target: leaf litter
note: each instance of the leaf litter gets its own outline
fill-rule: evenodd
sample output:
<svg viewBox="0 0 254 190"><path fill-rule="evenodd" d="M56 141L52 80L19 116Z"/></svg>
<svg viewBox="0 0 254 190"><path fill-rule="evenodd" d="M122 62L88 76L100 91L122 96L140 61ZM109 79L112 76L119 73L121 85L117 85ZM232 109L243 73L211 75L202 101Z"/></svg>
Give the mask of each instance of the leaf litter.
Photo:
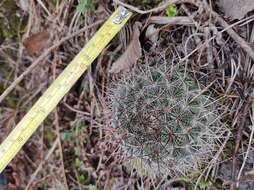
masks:
<svg viewBox="0 0 254 190"><path fill-rule="evenodd" d="M142 55L142 51L140 41L139 39L140 35L141 23L137 22L136 22L133 27L133 31L132 38L128 46L122 55L113 63L111 68L110 71L113 74L118 74L123 72L127 72L132 68L134 67L138 60Z"/></svg>
<svg viewBox="0 0 254 190"><path fill-rule="evenodd" d="M253 61L251 57L253 50L252 46L254 29L250 11L254 8L250 1L239 1L235 3L242 12L232 10L223 17L213 1L207 1L213 4L202 4L206 1L193 0L183 1L178 0L155 2L130 0L124 2L132 4L128 7L142 14L136 14L127 25L131 32L123 31L100 56L82 78L71 90L59 105L57 109L57 114L51 114L18 155L10 164L0 178L11 189L66 189L64 178L66 177L68 189L166 189L193 189L197 188L222 189L253 188L253 142L250 138L253 114L252 102L253 78ZM186 65L188 70L196 77L203 89L208 90L211 96L216 97L221 106L219 109L232 134L226 144L217 155L200 173L169 180L164 178L150 179L146 176L141 176L123 164L123 160L127 159L121 149L119 140L115 135L114 129L107 127L108 117L104 107L106 100L107 88L114 80L113 76L108 74L108 70L114 75L121 75L133 71L138 64L156 63L160 58L174 65ZM41 95L54 78L53 76L61 72L99 27L93 24L102 18L99 12L108 15L114 10L111 6L112 1L75 1L70 2L64 1L46 1L34 2L28 6L26 1L22 1L20 16L23 12L36 13L30 15L30 21L36 20L36 27L30 22L25 31L20 31L19 36L33 32L26 40L24 52L19 39L11 36L5 38L0 48L1 71L7 64L9 69L4 74L0 73L0 85L5 88L15 80L17 76L21 76L44 50L48 53L39 60L37 69L31 70L1 104L0 111L0 139L2 140ZM149 39L156 43L156 47L148 50L143 49L144 41L143 34L146 38L155 32L157 37ZM91 27L65 40L61 41L61 37L69 31L75 32L86 25ZM170 1L174 3L173 11L170 12L171 17L165 16ZM59 42L60 39L61 43L48 51L50 42ZM57 136L63 137L67 133L69 138L61 138L62 150L58 143ZM126 40L128 46L124 49L119 49L119 44ZM82 12L71 26L72 19L78 13ZM227 17L240 20L239 22L229 21ZM238 178L239 168L243 168L242 175ZM107 62L111 59L115 60L111 67ZM100 7L99 11L93 12L93 8ZM149 28L141 30L140 25ZM10 106L9 98L14 99ZM150 8L142 11L138 8ZM246 14L251 16L243 18ZM225 167L230 172L225 172ZM216 39L220 36L220 42ZM48 13L55 16L50 17Z"/></svg>
<svg viewBox="0 0 254 190"><path fill-rule="evenodd" d="M252 0L220 0L219 2L219 6L221 7L225 14L227 16L233 19L242 19L246 14L254 9L254 1Z"/></svg>
<svg viewBox="0 0 254 190"><path fill-rule="evenodd" d="M47 31L44 31L36 33L28 37L23 40L23 43L26 49L30 55L35 54L40 52L46 48L48 48L50 44L50 33Z"/></svg>

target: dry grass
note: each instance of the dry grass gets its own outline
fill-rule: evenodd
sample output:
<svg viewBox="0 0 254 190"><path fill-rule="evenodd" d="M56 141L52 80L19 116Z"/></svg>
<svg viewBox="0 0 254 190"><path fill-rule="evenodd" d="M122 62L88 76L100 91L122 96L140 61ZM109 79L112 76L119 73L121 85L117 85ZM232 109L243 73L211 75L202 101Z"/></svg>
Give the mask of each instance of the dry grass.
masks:
<svg viewBox="0 0 254 190"><path fill-rule="evenodd" d="M8 189L90 189L94 188L101 189L168 189L173 186L187 189L215 187L219 189L235 189L239 185L247 188L253 188L253 133L253 82L254 77L253 58L253 49L249 44L254 43L253 13L248 15L243 19L237 22L224 19L215 3L211 5L203 4L199 0L177 1L179 16L187 16L193 20L194 25L187 26L183 25L178 26L156 23L159 38L156 48L149 48L148 41L142 35L146 31L144 27L140 39L144 54L138 63L143 63L151 59L163 59L172 64L182 64L192 72L194 77L198 80L202 89L210 92L220 106L219 112L223 115L223 121L231 131L216 155L203 170L180 179L170 179L164 178L150 179L146 176L141 176L121 164L126 159L113 129L105 127L108 119L106 114L105 101L108 86L116 77L109 74L110 66L123 52L130 39L130 33L126 28L117 36L65 97L54 112L47 119L6 169L4 173L8 176L9 184ZM20 15L21 25L26 25L20 28L14 37L0 37L0 141L2 141L11 130L40 96L54 79L64 68L96 31L103 20L110 15L114 8L111 1L96 1L85 7L82 13L78 12L76 8L78 1L74 0L36 1L27 0L27 5L18 5L16 13ZM163 16L163 8L168 7L164 4L160 5L146 4L145 8L152 9L140 12L139 5L136 0L134 6L128 7L140 13L133 17L128 26L132 26L137 19L145 26L149 23L150 13L154 16ZM28 52L28 48L23 46L22 41L33 34L44 31L50 34L49 43L43 44L45 40L38 40L32 43L40 44L41 49ZM3 13L3 17L8 18L8 14L15 14L9 10ZM224 168L233 168L229 172Z"/></svg>

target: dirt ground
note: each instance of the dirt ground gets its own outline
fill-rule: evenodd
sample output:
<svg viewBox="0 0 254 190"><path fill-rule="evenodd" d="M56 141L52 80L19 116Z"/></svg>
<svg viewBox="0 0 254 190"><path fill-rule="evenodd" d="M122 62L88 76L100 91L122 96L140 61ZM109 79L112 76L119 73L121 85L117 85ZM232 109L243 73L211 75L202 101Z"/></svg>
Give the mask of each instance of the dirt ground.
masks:
<svg viewBox="0 0 254 190"><path fill-rule="evenodd" d="M119 4L133 12L133 16L76 83L9 164L0 176L0 190L23 190L66 189L75 190L112 189L116 190L153 189L172 190L213 189L250 190L254 189L254 148L253 144L254 124L253 90L254 68L254 0L153 0L38 0L0 0L0 142L2 142L49 86L112 13ZM201 89L215 99L218 105L217 110L221 116L221 121L227 128L213 157L200 170L175 177L167 175L152 178L148 175L143 175L125 164L128 159L122 147L115 128L110 127L110 110L107 103L109 90L120 79L144 65L165 62L170 65L180 65L185 67L198 82Z"/></svg>

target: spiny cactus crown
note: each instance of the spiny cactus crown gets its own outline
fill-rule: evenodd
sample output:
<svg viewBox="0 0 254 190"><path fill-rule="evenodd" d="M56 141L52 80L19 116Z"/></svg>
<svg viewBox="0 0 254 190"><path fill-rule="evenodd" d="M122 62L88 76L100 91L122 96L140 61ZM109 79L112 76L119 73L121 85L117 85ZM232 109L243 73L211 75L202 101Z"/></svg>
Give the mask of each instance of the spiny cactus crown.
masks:
<svg viewBox="0 0 254 190"><path fill-rule="evenodd" d="M210 98L202 94L195 80L190 77L185 75L184 72L179 69L173 72L166 69L167 66L147 66L137 71L122 78L112 90L112 95L110 99L110 105L112 113L112 118L111 125L116 128L125 133L123 141L124 146L129 154L144 161L145 165L157 173L173 172L185 172L195 168L197 169L203 161L210 157L215 147L216 142L220 137L224 130L219 120L218 112L216 111L215 107Z"/></svg>

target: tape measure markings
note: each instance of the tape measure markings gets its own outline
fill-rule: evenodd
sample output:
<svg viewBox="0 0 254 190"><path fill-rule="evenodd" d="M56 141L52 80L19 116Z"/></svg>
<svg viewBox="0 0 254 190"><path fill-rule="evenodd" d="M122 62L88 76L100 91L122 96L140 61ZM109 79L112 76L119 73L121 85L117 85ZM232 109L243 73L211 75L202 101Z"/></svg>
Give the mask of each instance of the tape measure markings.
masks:
<svg viewBox="0 0 254 190"><path fill-rule="evenodd" d="M56 106L58 103L74 84L84 72L87 68L96 58L111 40L119 31L124 25L130 17L131 13L126 14L126 9L122 7L119 7L96 33L92 38L85 46L75 57L64 70L55 80L34 105L7 137L0 146L0 174L3 170L22 147L25 143L47 116ZM120 18L122 22L118 22Z"/></svg>

